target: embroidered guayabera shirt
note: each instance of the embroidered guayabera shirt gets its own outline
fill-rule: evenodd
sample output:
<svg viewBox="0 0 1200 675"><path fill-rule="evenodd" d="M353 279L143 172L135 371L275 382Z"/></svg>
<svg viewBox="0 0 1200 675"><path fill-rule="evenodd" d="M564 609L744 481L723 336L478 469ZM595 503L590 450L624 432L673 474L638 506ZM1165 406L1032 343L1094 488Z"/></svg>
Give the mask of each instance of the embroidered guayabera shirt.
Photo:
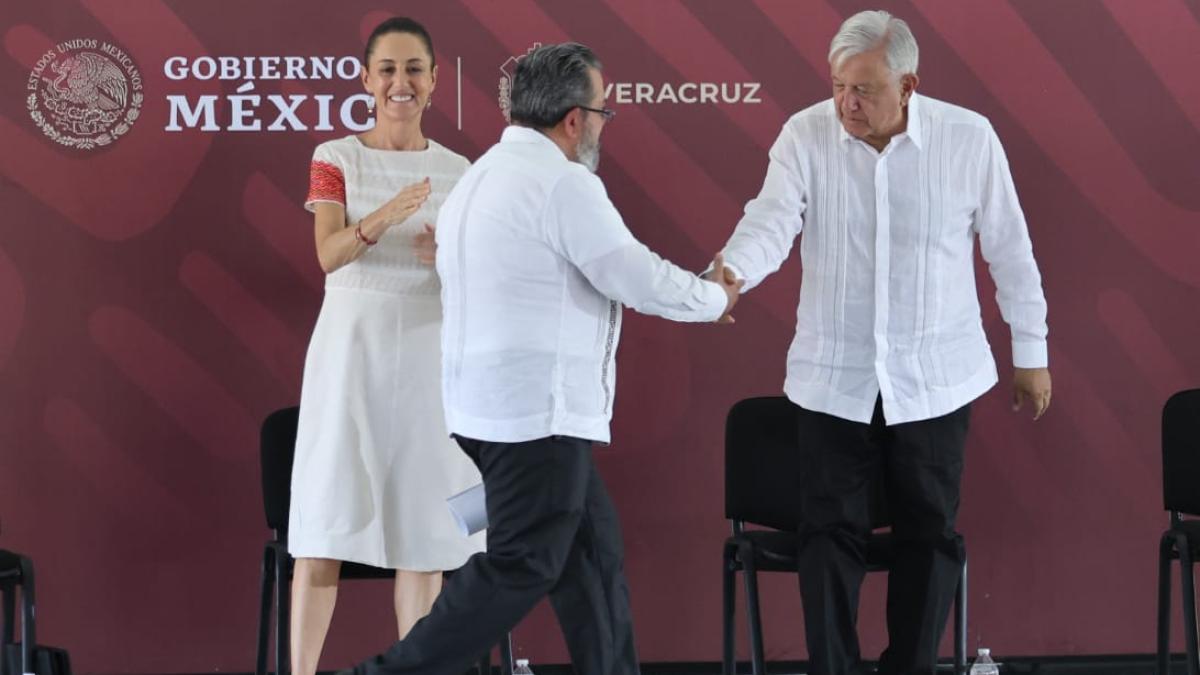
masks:
<svg viewBox="0 0 1200 675"><path fill-rule="evenodd" d="M720 316L728 302L723 289L663 260L635 239L608 198L602 182L579 163L569 161L556 144L536 130L514 126L464 174L441 208L437 228L437 270L443 283L443 390L447 427L451 433L486 441L517 442L561 434L608 443L615 384L615 357L621 325L621 305L679 321L713 321Z"/></svg>
<svg viewBox="0 0 1200 675"><path fill-rule="evenodd" d="M782 265L798 235L803 273L795 335L788 354L784 393L799 406L856 421L869 422L878 397L888 425L944 415L975 399L998 381L996 366L983 329L975 284L974 245L977 238L995 284L1000 311L1011 329L1014 367L1030 368L1047 366L1046 304L1028 232L1003 149L990 123L977 113L934 99L914 95L909 102L907 127L880 152L844 131L831 99L801 111L788 120L769 153L769 168L760 194L746 205L744 215L725 248L726 261L746 282L745 293Z"/></svg>

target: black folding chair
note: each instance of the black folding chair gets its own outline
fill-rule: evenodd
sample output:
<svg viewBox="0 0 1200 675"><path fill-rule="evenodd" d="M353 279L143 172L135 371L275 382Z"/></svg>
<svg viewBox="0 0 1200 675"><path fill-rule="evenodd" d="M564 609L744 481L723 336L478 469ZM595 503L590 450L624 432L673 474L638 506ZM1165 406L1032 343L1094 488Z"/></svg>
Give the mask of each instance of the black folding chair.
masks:
<svg viewBox="0 0 1200 675"><path fill-rule="evenodd" d="M255 675L268 675L268 647L273 614L274 620L276 674L288 673L289 613L289 583L292 577L293 560L287 551L287 535L291 480L299 413L299 407L289 407L271 413L263 422L260 440L262 487L267 524L273 534L264 547ZM393 579L395 571L351 562L343 562L340 573L340 579ZM512 675L512 657L511 634L500 642L501 659L500 670L503 675ZM482 655L479 665L481 675L490 675L490 653Z"/></svg>
<svg viewBox="0 0 1200 675"><path fill-rule="evenodd" d="M723 553L723 675L732 675L736 672L734 622L736 573L743 572L751 646L751 662L754 675L765 675L763 636L757 581L757 572L779 572L798 573L799 488L797 484L801 449L795 405L784 397L760 397L742 400L732 407L727 417L725 448L725 515L731 520L733 533L725 542ZM961 675L967 671L966 655L967 568L964 560L957 590L954 612L954 673ZM875 531L869 540L866 556L867 572L888 571L895 554L891 533ZM879 495L872 503L872 526L877 529L889 525L882 493L882 482L878 482L876 491ZM771 529L747 529L747 523Z"/></svg>
<svg viewBox="0 0 1200 675"><path fill-rule="evenodd" d="M1185 515L1200 516L1200 490L1196 487L1200 479L1200 388L1177 392L1163 406L1161 428L1162 440L1163 496L1164 507L1169 513L1169 527L1160 538L1157 634L1157 674L1167 675L1169 666L1170 613L1172 584L1171 577L1171 560L1179 560L1180 570L1187 669L1188 675L1200 675L1200 655L1197 646L1197 621L1193 572L1193 563L1200 554L1200 520L1184 519Z"/></svg>

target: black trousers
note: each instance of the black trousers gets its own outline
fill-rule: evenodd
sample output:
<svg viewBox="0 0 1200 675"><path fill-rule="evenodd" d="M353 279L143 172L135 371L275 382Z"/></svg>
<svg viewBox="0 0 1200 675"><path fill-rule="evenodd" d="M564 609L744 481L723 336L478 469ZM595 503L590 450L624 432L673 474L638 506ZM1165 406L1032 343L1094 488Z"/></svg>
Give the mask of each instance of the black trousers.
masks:
<svg viewBox="0 0 1200 675"><path fill-rule="evenodd" d="M865 573L866 544L872 529L869 505L880 474L896 547L896 558L889 572L886 612L889 645L880 657L879 672L884 675L930 674L936 669L938 647L955 593L965 552L962 541L955 529L964 446L969 422L969 405L938 418L886 427L878 401L871 423L863 424L799 408L798 421L803 448L799 571L811 672L815 675L841 675L864 672L856 630L859 592Z"/></svg>
<svg viewBox="0 0 1200 675"><path fill-rule="evenodd" d="M628 586L623 571L623 549L617 514L593 462L590 440L558 436L519 443L499 443L457 438L459 444L478 466L484 479L488 519L487 552L476 554L450 578L428 616L419 621L404 640L353 669L358 675L462 675L476 658L495 645L547 594L562 628L575 671L584 675L631 675L639 672L634 645Z"/></svg>

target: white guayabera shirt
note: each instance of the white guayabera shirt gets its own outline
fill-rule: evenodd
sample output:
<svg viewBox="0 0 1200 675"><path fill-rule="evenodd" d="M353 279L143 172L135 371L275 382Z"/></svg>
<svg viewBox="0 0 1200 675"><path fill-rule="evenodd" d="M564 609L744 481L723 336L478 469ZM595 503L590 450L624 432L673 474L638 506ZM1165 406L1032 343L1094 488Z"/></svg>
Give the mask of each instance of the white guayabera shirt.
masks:
<svg viewBox="0 0 1200 675"><path fill-rule="evenodd" d="M437 270L442 281L443 323L443 390L447 428L451 433L485 441L520 442L558 434L608 443L615 384L615 355L620 332L622 303L642 312L680 321L714 321L723 313L728 299L721 287L665 261L635 239L608 198L603 183L583 166L568 159L556 144L536 130L514 126L464 174L441 207L437 227Z"/></svg>
<svg viewBox="0 0 1200 675"><path fill-rule="evenodd" d="M799 234L803 273L795 335L788 354L784 393L799 406L854 421L869 422L878 397L889 425L945 415L974 400L997 382L996 366L984 332L975 284L974 245L976 237L995 283L1000 311L1011 329L1014 367L1047 367L1046 305L1028 232L1001 143L987 119L972 111L917 94L909 102L907 127L881 153L843 130L832 99L817 104L790 117L770 151L768 171L760 194L746 205L745 213L724 250L727 262L750 290L781 265Z"/></svg>

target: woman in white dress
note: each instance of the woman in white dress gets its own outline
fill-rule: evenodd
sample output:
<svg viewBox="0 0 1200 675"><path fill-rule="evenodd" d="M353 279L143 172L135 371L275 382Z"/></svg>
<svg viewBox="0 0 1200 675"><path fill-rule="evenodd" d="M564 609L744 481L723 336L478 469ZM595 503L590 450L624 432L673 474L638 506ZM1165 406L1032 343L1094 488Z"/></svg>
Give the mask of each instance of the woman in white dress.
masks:
<svg viewBox="0 0 1200 675"><path fill-rule="evenodd" d="M380 24L368 38L362 74L363 87L373 98L376 124L370 131L321 144L314 153L306 207L314 213L317 256L326 276L325 296L306 359L293 475L288 550L296 560L292 589L291 648L292 673L315 674L334 608L342 560L396 569L394 601L400 638L429 610L441 587L442 571L457 568L485 545L482 533L469 538L459 532L446 505L445 498L480 481L478 470L446 434L441 402L440 285L432 265L432 226L442 201L469 164L466 159L422 135L421 120L438 80L434 54L428 32L414 20L396 17Z"/></svg>

